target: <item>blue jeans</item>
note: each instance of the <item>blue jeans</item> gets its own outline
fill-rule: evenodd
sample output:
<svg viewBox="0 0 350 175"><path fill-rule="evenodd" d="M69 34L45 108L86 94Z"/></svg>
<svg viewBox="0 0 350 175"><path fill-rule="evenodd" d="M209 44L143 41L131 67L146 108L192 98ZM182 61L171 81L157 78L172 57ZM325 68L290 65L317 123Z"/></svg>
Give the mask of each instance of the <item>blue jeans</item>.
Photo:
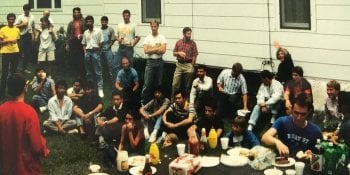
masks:
<svg viewBox="0 0 350 175"><path fill-rule="evenodd" d="M160 59L148 59L146 64L144 76L144 83L142 91L141 99L141 103L145 104L146 103L149 101L150 97L151 89L154 87L160 86L162 82L164 62L161 57Z"/></svg>
<svg viewBox="0 0 350 175"><path fill-rule="evenodd" d="M100 53L96 51L91 50L87 50L85 54L84 60L86 72L86 76L87 80L95 79L97 81L97 85L99 89L102 89L103 87L102 68L100 60ZM93 79L93 75L95 76Z"/></svg>
<svg viewBox="0 0 350 175"><path fill-rule="evenodd" d="M115 74L117 75L118 71L122 69L121 64L121 59L122 57L126 57L130 60L129 61L131 67L133 66L133 62L134 48L132 47L127 46L119 45L119 47L116 53L115 54L116 67L116 71Z"/></svg>
<svg viewBox="0 0 350 175"><path fill-rule="evenodd" d="M114 57L112 52L109 48L109 50L103 51L101 53L101 59L105 59L107 63L109 70L109 75L111 79L113 84L116 80L117 73L116 75L117 67L117 63L115 57Z"/></svg>
<svg viewBox="0 0 350 175"><path fill-rule="evenodd" d="M257 121L261 114L261 106L257 104L254 108L250 116L250 118L248 122L248 123L253 125L255 126ZM272 116L271 120L271 124L274 120L274 116L275 118L277 113L278 114L281 103L281 101L279 101L274 104L266 105L268 112L271 112Z"/></svg>

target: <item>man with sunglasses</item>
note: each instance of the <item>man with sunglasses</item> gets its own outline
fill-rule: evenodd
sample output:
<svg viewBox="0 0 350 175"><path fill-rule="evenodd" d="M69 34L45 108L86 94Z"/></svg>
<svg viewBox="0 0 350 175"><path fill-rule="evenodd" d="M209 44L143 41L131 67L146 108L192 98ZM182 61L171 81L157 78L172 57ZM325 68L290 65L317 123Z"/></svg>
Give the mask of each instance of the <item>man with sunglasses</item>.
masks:
<svg viewBox="0 0 350 175"><path fill-rule="evenodd" d="M292 156L294 157L298 151L305 151L314 148L317 139L322 139L321 129L315 124L306 120L309 115L312 109L312 102L308 100L307 94L302 93L296 97L295 102L292 107L292 112L290 116L286 116L278 118L272 126L262 137L262 142L267 145L275 146L277 150L280 155L285 157Z"/></svg>

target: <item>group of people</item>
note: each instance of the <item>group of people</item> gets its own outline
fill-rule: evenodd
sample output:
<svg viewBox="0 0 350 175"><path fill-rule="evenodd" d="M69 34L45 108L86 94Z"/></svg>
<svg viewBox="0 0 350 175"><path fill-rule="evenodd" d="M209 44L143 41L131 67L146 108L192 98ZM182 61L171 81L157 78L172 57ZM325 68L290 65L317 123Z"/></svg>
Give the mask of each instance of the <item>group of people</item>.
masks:
<svg viewBox="0 0 350 175"><path fill-rule="evenodd" d="M22 75L16 73L19 57L18 40L24 43L33 39L34 27L34 17L29 14L30 9L29 5L23 5L24 14L15 21L16 17L13 13L7 15L8 25L0 30L1 51L3 60L0 95L5 96L5 88L13 99L0 105L0 170L7 174L26 174L23 172L40 172L39 157L48 155L45 139L41 137L38 116L32 108L24 103L24 97L29 85L33 89L32 105L40 112L48 111L48 119L43 122L44 133L52 132L60 134L79 133L81 138L102 149L114 148L127 150L131 154L144 154L146 140L151 143L164 143L164 147L180 140L184 140L194 133L199 136L203 127L207 135L213 127L219 137L228 137L230 147L239 146L250 148L262 144L252 131L262 115L271 117L271 127L262 135L261 142L266 145L274 146L281 156L295 156L297 151L312 149L321 135L321 128L307 119L313 112L313 97L311 85L303 76L303 69L299 66L294 66L291 56L285 48L279 48L275 56L281 61L276 75L265 69L260 74L261 84L256 96L257 101L250 115L236 116L238 108L248 112L248 90L246 80L242 72L244 67L239 63L234 63L231 69L223 69L216 80L216 90L213 86L213 79L206 74L207 68L203 64L195 67L198 54L196 43L191 39L192 29L188 27L183 28L183 38L177 41L173 50L173 54L177 61L172 84L171 100L166 97L162 85L164 62L162 56L166 52L167 42L166 37L158 32L159 25L157 21L150 21L151 33L144 39L143 46L147 60L144 76L144 83L140 94L139 91L140 85L137 72L133 67L134 46L141 40L136 34L135 26L130 22L130 10L122 11L123 21L118 25L116 34L113 28L108 26L108 16L101 17L101 28L94 27L94 19L91 15L83 18L79 7L73 8L73 20L68 23L66 49L70 51L70 58L76 69L76 78L69 89L66 80L54 81L50 75L50 67L48 72L41 66L35 70L35 76L33 82L25 81ZM336 125L327 127L350 145L349 135L343 134L350 131L348 94L340 91L340 84L333 79L327 85L327 98L325 104L325 123L331 120L336 120ZM41 19L41 29L38 63L55 60L53 42L55 38L53 32L54 24L47 11ZM114 86L110 106L104 107L102 99L104 97L101 58L108 62L108 73ZM112 166L116 155L108 150L105 156L105 163ZM225 131L224 118L233 118L231 130ZM120 46L114 55L110 48L116 40ZM27 52L25 43L21 49L25 58ZM11 138L7 133L16 133ZM25 163L29 158L32 164ZM26 157L20 156L25 151ZM197 77L193 80L195 70Z"/></svg>

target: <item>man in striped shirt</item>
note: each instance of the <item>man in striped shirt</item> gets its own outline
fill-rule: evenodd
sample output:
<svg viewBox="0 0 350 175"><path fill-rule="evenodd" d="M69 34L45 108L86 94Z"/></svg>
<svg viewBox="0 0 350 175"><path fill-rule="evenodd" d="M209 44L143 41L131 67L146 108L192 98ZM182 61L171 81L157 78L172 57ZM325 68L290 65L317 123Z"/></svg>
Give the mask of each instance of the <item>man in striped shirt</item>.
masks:
<svg viewBox="0 0 350 175"><path fill-rule="evenodd" d="M248 93L246 81L244 77L241 73L243 69L241 64L239 63L234 63L232 67L232 69L226 69L222 71L219 75L217 79L218 97L218 110L217 112L219 117L231 117L235 114L237 109L241 108L241 106L243 106L243 110L248 110L247 107L247 93ZM243 104L240 100L240 96L242 98Z"/></svg>

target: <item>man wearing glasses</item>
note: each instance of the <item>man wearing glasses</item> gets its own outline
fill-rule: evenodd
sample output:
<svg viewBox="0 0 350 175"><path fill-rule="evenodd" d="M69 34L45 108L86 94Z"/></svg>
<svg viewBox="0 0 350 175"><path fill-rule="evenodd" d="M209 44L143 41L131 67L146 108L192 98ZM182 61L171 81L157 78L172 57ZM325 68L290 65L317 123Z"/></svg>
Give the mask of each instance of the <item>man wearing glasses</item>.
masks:
<svg viewBox="0 0 350 175"><path fill-rule="evenodd" d="M303 94L298 95L292 107L292 112L290 116L286 116L278 118L272 126L262 137L262 142L267 145L275 146L277 150L280 155L285 157L292 156L294 157L298 151L305 151L311 149L315 146L317 139L321 139L322 137L320 128L315 124L306 120L309 115L312 109L312 103L308 99L306 94L302 93ZM278 137L274 136L278 135Z"/></svg>

